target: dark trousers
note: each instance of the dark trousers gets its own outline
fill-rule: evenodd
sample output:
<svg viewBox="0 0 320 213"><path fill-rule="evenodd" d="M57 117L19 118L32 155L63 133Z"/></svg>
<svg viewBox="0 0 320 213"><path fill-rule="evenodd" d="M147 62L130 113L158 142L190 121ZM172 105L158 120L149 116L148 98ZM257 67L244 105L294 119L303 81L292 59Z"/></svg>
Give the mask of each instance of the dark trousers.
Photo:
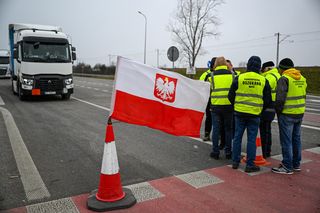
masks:
<svg viewBox="0 0 320 213"><path fill-rule="evenodd" d="M222 112L218 113L216 112L212 112L212 121L213 125L212 134L212 143L213 141L212 149L212 153L218 155L220 154L219 147L218 143L221 131L222 121L223 123L223 127L225 139L225 154L227 155L231 155L231 150L232 134L233 130L232 129L232 124L233 114L228 112Z"/></svg>
<svg viewBox="0 0 320 213"><path fill-rule="evenodd" d="M271 153L272 140L271 127L271 122L273 121L267 120L262 120L261 118L259 127L260 129L260 133L261 141L262 153L264 158L269 157Z"/></svg>
<svg viewBox="0 0 320 213"><path fill-rule="evenodd" d="M219 121L221 122L220 125L220 145L218 145L222 148L226 147L225 146L225 133L224 120Z"/></svg>
<svg viewBox="0 0 320 213"><path fill-rule="evenodd" d="M205 136L210 136L211 131L212 127L212 119L211 112L210 108L211 104L210 98L209 100L206 108L206 112L205 127Z"/></svg>

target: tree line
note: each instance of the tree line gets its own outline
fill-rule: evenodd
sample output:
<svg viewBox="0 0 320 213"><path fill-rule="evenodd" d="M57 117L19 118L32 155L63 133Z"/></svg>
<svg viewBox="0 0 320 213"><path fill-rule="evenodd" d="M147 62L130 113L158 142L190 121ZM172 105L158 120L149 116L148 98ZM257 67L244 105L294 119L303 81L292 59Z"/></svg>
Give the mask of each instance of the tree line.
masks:
<svg viewBox="0 0 320 213"><path fill-rule="evenodd" d="M93 67L89 64L82 63L78 63L78 64L73 66L73 72L76 73L91 74L108 75L114 75L115 73L115 67L114 65L110 66L106 66L105 64L101 64L99 63L94 65Z"/></svg>

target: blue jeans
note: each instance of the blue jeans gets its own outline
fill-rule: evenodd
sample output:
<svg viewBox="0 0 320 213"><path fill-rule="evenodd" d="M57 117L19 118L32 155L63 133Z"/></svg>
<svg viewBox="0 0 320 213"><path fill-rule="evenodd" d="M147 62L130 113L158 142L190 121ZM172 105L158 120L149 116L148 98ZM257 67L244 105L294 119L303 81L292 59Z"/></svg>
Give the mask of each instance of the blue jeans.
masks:
<svg viewBox="0 0 320 213"><path fill-rule="evenodd" d="M227 155L231 155L232 132L232 127L233 113L231 112L224 112L220 113L212 112L212 144L213 142L212 149L212 153L219 155L220 153L219 146L218 142L219 142L220 135L220 131L221 123L223 123L224 130L225 136L225 154Z"/></svg>
<svg viewBox="0 0 320 213"><path fill-rule="evenodd" d="M241 158L241 151L242 139L245 129L247 129L247 166L249 167L254 166L254 162L256 155L256 139L259 127L260 119L260 117L243 117L235 115L235 134L233 142L232 157L233 162L238 163L240 162Z"/></svg>
<svg viewBox="0 0 320 213"><path fill-rule="evenodd" d="M280 136L280 142L282 149L282 153L283 157L282 164L285 168L291 171L295 168L296 168L300 167L301 155L301 130L302 118L292 118L288 116L281 114L282 115L278 115L278 120Z"/></svg>

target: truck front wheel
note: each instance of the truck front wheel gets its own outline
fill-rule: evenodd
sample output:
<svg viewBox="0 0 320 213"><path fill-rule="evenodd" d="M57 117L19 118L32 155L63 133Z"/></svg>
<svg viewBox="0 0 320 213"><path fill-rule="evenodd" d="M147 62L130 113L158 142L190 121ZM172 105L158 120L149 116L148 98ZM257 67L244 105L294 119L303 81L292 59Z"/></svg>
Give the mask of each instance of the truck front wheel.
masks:
<svg viewBox="0 0 320 213"><path fill-rule="evenodd" d="M22 90L22 88L20 82L18 84L18 96L21 101L24 101L25 99L25 95L23 95Z"/></svg>
<svg viewBox="0 0 320 213"><path fill-rule="evenodd" d="M62 94L62 99L65 100L69 100L71 95L72 94L68 93L66 94Z"/></svg>

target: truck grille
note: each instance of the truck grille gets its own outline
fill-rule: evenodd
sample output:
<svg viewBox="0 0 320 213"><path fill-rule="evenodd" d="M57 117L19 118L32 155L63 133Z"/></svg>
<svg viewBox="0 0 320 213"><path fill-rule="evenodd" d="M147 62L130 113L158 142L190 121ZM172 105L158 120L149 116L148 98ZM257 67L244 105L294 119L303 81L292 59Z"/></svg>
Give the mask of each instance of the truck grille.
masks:
<svg viewBox="0 0 320 213"><path fill-rule="evenodd" d="M41 91L53 91L62 90L63 88L63 80L61 79L40 79L39 82L39 87Z"/></svg>
<svg viewBox="0 0 320 213"><path fill-rule="evenodd" d="M6 75L7 71L7 69L0 69L0 75Z"/></svg>

